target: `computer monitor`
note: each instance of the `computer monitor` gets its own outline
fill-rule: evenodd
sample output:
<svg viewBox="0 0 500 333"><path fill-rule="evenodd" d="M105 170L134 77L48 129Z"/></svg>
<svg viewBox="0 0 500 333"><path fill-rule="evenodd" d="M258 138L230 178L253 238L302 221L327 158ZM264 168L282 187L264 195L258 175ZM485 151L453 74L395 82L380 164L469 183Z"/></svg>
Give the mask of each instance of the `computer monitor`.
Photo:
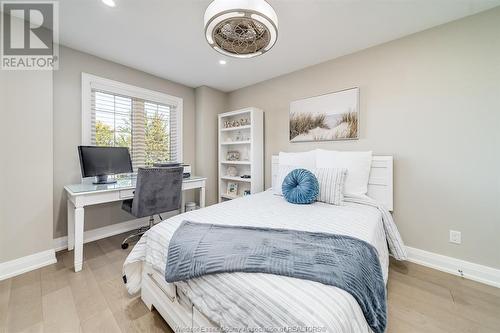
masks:
<svg viewBox="0 0 500 333"><path fill-rule="evenodd" d="M116 180L108 179L108 175L110 175L133 172L129 149L125 147L109 147L87 146L78 146L82 177L97 177L93 184L105 184L117 182Z"/></svg>

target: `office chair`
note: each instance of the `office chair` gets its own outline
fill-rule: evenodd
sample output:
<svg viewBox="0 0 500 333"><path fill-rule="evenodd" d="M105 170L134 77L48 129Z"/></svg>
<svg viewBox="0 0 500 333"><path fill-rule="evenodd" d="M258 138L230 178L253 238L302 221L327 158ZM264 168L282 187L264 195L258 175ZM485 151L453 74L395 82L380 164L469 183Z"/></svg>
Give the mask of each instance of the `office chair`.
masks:
<svg viewBox="0 0 500 333"><path fill-rule="evenodd" d="M154 167L152 168L138 168L136 187L133 199L124 200L122 204L122 209L128 212L135 217L138 218L149 216L149 225L141 228L124 239L121 246L124 249L128 248L128 241L133 238L141 236L154 225L154 215L181 209L183 167Z"/></svg>

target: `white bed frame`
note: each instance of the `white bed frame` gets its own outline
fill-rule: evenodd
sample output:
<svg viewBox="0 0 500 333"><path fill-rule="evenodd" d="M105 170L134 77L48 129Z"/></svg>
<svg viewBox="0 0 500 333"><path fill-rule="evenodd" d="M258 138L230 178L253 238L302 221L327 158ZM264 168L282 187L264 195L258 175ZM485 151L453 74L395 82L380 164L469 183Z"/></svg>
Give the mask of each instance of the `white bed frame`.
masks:
<svg viewBox="0 0 500 333"><path fill-rule="evenodd" d="M141 298L146 305L151 311L154 307L176 333L186 333L188 328L195 332L200 329L215 328L219 327L211 322L189 301L182 291L174 284L167 283L162 275L152 268L149 264L143 263L143 267L141 291ZM393 156L373 156L368 188L368 196L385 205L391 212L393 208ZM272 182L276 182L278 170L278 156L272 156Z"/></svg>
<svg viewBox="0 0 500 333"><path fill-rule="evenodd" d="M176 333L197 332L204 332L200 329L215 328L219 327L214 324L201 313L189 300L175 284L166 282L163 276L146 263L143 263L143 275L141 289L141 298L150 311L154 307Z"/></svg>
<svg viewBox="0 0 500 333"><path fill-rule="evenodd" d="M389 211L393 211L393 156L373 156L372 161L368 185L368 191L367 195L371 198L384 205ZM274 185L277 180L279 168L279 159L278 155L272 155L272 164L271 168L272 172L272 184Z"/></svg>

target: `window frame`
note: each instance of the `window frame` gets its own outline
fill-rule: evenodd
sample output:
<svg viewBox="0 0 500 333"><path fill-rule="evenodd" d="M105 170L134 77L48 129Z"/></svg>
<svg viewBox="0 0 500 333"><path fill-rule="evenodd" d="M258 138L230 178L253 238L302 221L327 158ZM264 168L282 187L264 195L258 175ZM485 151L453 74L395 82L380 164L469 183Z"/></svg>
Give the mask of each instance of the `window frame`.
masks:
<svg viewBox="0 0 500 333"><path fill-rule="evenodd" d="M91 93L92 89L96 89L106 91L117 94L141 99L152 102L173 106L176 108L177 151L178 161L172 161L182 163L183 161L183 142L182 138L183 120L183 99L181 98L156 91L143 88L117 81L82 72L82 98L81 102L82 120L82 145L91 145L92 126L91 121L92 114L91 107Z"/></svg>

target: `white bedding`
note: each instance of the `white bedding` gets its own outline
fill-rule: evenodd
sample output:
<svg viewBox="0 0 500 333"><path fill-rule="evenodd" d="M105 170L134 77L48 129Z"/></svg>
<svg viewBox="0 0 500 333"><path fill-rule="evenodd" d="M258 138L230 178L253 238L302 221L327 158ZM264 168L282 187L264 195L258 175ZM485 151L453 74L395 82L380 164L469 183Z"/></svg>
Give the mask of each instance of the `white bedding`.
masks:
<svg viewBox="0 0 500 333"><path fill-rule="evenodd" d="M351 295L338 288L311 281L267 274L247 273L226 273L212 275L177 283L197 308L201 312L219 326L228 329L236 328L307 327L318 330L332 332L371 332L357 303ZM131 252L124 265L124 273L127 277L127 289L131 294L140 290L142 270L142 262L145 261L164 275L169 240L180 223L185 220L207 223L293 229L346 235L358 238L371 244L377 249L385 282L388 274L388 251L386 237L381 212L376 208L366 205L347 203L343 206L336 206L318 202L311 205L294 205L287 202L280 196L273 195L270 190L261 193L175 216L158 224L145 234Z"/></svg>

